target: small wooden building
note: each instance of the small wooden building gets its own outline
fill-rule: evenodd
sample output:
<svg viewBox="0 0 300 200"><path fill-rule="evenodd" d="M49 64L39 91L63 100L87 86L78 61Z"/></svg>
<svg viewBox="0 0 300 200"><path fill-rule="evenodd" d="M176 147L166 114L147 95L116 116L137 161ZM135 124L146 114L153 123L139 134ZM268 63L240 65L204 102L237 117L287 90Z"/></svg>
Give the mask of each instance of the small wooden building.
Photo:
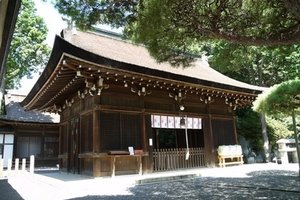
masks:
<svg viewBox="0 0 300 200"><path fill-rule="evenodd" d="M234 111L237 107L249 106L263 88L236 81L219 73L208 66L207 62L199 60L190 67L186 68L179 67L175 68L166 63L157 63L143 46L135 45L112 34L93 33L67 30L63 30L61 37L57 35L50 59L43 73L22 104L28 110L42 110L60 113L61 117L60 125L59 150L60 169L64 171L95 176L102 176L133 173L150 173L154 171L170 170L184 168L211 166L216 163L216 148L220 145L237 144Z"/></svg>
<svg viewBox="0 0 300 200"><path fill-rule="evenodd" d="M21 159L26 158L28 162L31 155L35 156L35 167L56 166L58 163L58 151L59 127L57 122L59 122L59 117L49 113L43 113L32 111L25 111L19 104L26 96L10 91L5 96L5 100L6 104L5 109L5 115L0 115L0 158L4 158L4 166L7 167L8 159L13 159L17 158Z"/></svg>

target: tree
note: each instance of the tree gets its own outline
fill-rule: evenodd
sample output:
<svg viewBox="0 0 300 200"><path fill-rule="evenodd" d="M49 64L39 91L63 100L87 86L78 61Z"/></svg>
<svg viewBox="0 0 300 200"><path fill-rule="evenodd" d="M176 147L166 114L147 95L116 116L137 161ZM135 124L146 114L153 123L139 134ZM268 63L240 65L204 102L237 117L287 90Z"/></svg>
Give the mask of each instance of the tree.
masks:
<svg viewBox="0 0 300 200"><path fill-rule="evenodd" d="M214 42L206 44L207 52L210 58L209 59L210 66L235 79L256 85L268 87L281 82L299 77L300 71L300 62L299 57L300 45L279 46L273 47L265 47L249 46L229 43L227 42Z"/></svg>
<svg viewBox="0 0 300 200"><path fill-rule="evenodd" d="M265 47L249 46L238 44L230 43L222 41L212 42L202 45L209 56L209 62L212 67L231 77L251 84L263 86L271 86L286 80L292 79L299 77L300 67L300 61L297 56L300 45L279 46L273 47ZM268 125L273 125L280 126L281 122L277 119L275 124L275 119L266 121L264 114L260 114L261 128L261 135L263 136L264 158L265 160L269 160L270 144L274 144L274 140L279 137L274 137L278 129L278 126L273 129L268 128ZM239 121L248 120L247 116L243 115L239 115L239 112L237 113ZM252 128L253 133L257 131Z"/></svg>
<svg viewBox="0 0 300 200"><path fill-rule="evenodd" d="M71 17L71 21L74 22L77 27L81 29L92 29L92 26L98 24L109 24L115 27L123 27L127 26L136 20L137 16L137 9L140 2L139 0L85 0L79 1L59 0L55 0L55 6L60 13L67 16Z"/></svg>
<svg viewBox="0 0 300 200"><path fill-rule="evenodd" d="M299 108L300 108L300 79L296 79L294 80L287 81L277 85L275 85L270 88L263 93L259 95L257 99L254 103L253 109L256 111L274 115L279 113L283 113L288 115L292 115L293 112L300 112Z"/></svg>
<svg viewBox="0 0 300 200"><path fill-rule="evenodd" d="M122 0L106 0L98 1L94 0L84 1L78 1L56 0L56 8L63 14L70 16L77 26L81 28L89 28L98 23L107 23L117 27L121 26L125 26L125 33L135 41L146 45L152 55L159 61L168 61L175 64L180 63L188 64L194 56L186 57L186 53L198 47L199 43L210 39L225 40L234 43L249 45L288 45L300 42L300 2L297 0L269 0L255 1L247 0L243 1L237 0L151 0L144 1L132 0L128 1Z"/></svg>
<svg viewBox="0 0 300 200"><path fill-rule="evenodd" d="M34 2L31 0L23 0L21 5L20 12L17 19L16 26L13 36L9 53L7 61L7 65L5 78L6 84L6 88L15 88L19 87L19 82L22 77L26 76L30 77L32 72L36 72L42 67L46 64L50 52L50 48L44 43L47 35L47 28L42 18L36 15L36 10L34 6Z"/></svg>
<svg viewBox="0 0 300 200"><path fill-rule="evenodd" d="M296 122L296 113L300 113L300 82L299 78L294 80L290 80L274 86L267 90L265 92L258 96L257 100L254 103L253 109L258 112L263 112L271 115L275 115L279 113L287 114L292 116L294 133L298 158L300 158L300 151L299 146L297 129ZM300 161L299 163L299 177L300 175Z"/></svg>

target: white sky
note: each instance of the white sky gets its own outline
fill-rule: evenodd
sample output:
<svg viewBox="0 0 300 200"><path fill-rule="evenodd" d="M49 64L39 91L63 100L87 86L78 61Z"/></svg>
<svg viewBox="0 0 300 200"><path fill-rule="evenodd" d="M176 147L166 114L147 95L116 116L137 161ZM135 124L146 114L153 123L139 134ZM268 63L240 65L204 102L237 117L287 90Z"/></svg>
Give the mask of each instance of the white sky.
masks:
<svg viewBox="0 0 300 200"><path fill-rule="evenodd" d="M67 23L63 21L59 13L58 12L51 3L50 1L44 2L40 0L34 0L37 11L37 15L42 16L48 28L48 34L46 42L49 45L51 49L54 43L55 35L60 35L61 30L67 27ZM22 78L21 81L21 88L19 89L20 93L25 94L29 93L33 86L36 82L39 77L39 75L35 74L32 79Z"/></svg>
<svg viewBox="0 0 300 200"><path fill-rule="evenodd" d="M54 7L50 0L44 2L41 0L34 0L36 9L37 9L37 15L41 16L44 20L48 28L48 35L46 41L48 45L49 45L51 49L54 43L55 35L60 35L61 30L68 27L66 22L62 20L62 17ZM21 81L21 87L18 91L23 94L28 94L39 77L39 75L37 74L33 74L33 78L32 79L22 78ZM108 25L100 25L99 27L103 29L112 30L120 33L123 29L113 29Z"/></svg>
<svg viewBox="0 0 300 200"><path fill-rule="evenodd" d="M53 46L55 35L60 35L61 30L67 27L67 26L66 22L62 20L61 16L58 12L53 6L50 1L44 2L40 0L34 0L37 10L37 15L41 16L44 20L48 28L48 36L46 41L49 45L51 47Z"/></svg>

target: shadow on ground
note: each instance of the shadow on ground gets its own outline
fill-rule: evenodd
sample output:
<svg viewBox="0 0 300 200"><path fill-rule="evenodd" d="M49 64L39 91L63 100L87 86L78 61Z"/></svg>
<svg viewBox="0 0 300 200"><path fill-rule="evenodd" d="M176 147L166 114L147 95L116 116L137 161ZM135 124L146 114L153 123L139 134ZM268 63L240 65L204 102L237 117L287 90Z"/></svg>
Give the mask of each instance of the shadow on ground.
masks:
<svg viewBox="0 0 300 200"><path fill-rule="evenodd" d="M277 170L272 170L270 171L258 171L249 173L247 178L229 178L207 177L201 177L187 180L153 183L141 185L137 185L129 189L129 190L132 195L100 196L90 196L74 198L78 200L108 200L141 199L214 199L269 199L291 199L300 200L300 180L297 172Z"/></svg>
<svg viewBox="0 0 300 200"><path fill-rule="evenodd" d="M1 181L0 179L0 200L7 200L11 199L18 200L22 200L23 198L19 195L17 191L13 189L6 179L2 179Z"/></svg>

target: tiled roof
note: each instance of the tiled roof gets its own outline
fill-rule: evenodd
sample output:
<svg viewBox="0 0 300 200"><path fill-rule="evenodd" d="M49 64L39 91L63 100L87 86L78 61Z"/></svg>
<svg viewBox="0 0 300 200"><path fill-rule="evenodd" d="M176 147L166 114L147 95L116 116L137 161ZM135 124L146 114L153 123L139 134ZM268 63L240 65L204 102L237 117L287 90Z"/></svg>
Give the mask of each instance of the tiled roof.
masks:
<svg viewBox="0 0 300 200"><path fill-rule="evenodd" d="M28 122L49 123L58 123L59 121L59 116L54 114L38 112L39 111L25 111L23 107L19 104L25 97L24 95L14 94L8 93L10 94L5 95L5 104L6 115L0 115L0 119L22 122Z"/></svg>

